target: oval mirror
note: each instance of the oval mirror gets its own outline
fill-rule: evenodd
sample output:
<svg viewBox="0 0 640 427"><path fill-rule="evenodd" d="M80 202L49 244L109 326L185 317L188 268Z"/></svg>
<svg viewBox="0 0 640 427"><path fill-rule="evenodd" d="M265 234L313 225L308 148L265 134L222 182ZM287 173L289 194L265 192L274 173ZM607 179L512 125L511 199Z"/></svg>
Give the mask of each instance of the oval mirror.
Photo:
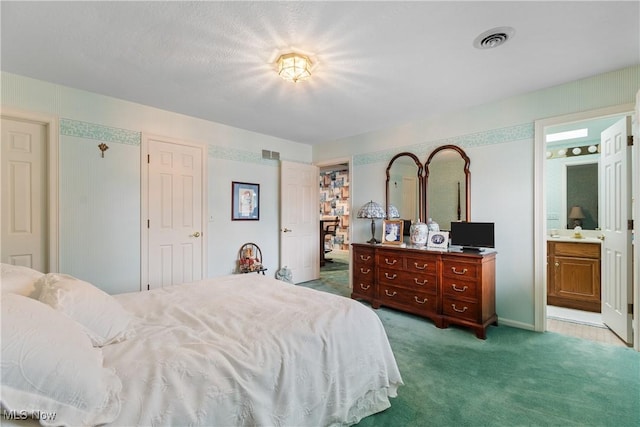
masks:
<svg viewBox="0 0 640 427"><path fill-rule="evenodd" d="M408 152L403 152L394 156L390 161L386 170L386 199L385 210L389 219L388 205L394 205L398 210L400 219L411 220L422 219L423 193L423 167L417 156Z"/></svg>
<svg viewBox="0 0 640 427"><path fill-rule="evenodd" d="M435 149L429 156L425 165L426 213L425 217L437 222L442 230L450 230L450 222L463 221L470 221L470 173L469 169L470 159L462 149L454 145L445 145Z"/></svg>

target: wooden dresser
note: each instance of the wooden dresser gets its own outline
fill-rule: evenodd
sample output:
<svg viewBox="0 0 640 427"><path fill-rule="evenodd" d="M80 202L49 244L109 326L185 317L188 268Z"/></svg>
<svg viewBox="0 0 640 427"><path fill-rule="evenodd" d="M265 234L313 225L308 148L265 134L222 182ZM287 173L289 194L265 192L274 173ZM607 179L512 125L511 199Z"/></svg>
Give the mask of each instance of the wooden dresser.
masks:
<svg viewBox="0 0 640 427"><path fill-rule="evenodd" d="M485 339L487 326L498 322L495 310L495 262L496 252L444 252L421 249L368 244L352 244L353 270L353 289L351 297L367 301L375 308L386 306L431 319L438 328L446 328L450 323L472 328L478 338Z"/></svg>

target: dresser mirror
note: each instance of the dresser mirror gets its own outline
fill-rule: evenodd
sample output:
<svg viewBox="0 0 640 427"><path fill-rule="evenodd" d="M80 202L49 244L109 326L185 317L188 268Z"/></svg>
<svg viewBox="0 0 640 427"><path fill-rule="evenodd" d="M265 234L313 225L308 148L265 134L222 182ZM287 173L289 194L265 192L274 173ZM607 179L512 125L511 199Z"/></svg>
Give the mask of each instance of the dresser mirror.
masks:
<svg viewBox="0 0 640 427"><path fill-rule="evenodd" d="M422 219L423 195L423 167L417 156L408 152L403 152L394 156L390 161L386 170L386 200L385 211L387 211L387 217L389 217L388 206L391 204L397 208L401 219L410 220Z"/></svg>
<svg viewBox="0 0 640 427"><path fill-rule="evenodd" d="M462 149L454 145L444 145L435 149L429 156L425 164L425 180L426 212L425 219L430 218L439 224L441 229L449 230L451 222L462 221L470 221L470 173L469 169L470 159Z"/></svg>

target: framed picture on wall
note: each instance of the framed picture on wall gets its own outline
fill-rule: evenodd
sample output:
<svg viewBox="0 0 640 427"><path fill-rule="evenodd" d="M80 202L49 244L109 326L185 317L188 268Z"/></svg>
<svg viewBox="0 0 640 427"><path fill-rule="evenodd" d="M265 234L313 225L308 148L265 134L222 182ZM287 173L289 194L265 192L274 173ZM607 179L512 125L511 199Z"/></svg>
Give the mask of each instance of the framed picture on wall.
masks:
<svg viewBox="0 0 640 427"><path fill-rule="evenodd" d="M259 190L260 186L257 184L238 182L233 181L232 184L232 220L259 220Z"/></svg>

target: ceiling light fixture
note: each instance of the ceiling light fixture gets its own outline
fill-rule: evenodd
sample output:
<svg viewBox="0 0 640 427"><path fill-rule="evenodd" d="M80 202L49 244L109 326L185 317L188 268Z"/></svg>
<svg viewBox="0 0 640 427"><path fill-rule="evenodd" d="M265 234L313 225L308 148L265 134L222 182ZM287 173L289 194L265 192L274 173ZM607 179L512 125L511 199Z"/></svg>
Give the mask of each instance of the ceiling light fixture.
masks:
<svg viewBox="0 0 640 427"><path fill-rule="evenodd" d="M296 53L288 53L286 54L280 55L276 62L279 76L286 80L295 83L308 79L311 75L311 68L312 64L309 58L304 55Z"/></svg>
<svg viewBox="0 0 640 427"><path fill-rule="evenodd" d="M511 27L497 27L484 32L477 37L476 38L473 43L474 47L481 49L489 49L497 47L505 43L514 36L515 30Z"/></svg>

